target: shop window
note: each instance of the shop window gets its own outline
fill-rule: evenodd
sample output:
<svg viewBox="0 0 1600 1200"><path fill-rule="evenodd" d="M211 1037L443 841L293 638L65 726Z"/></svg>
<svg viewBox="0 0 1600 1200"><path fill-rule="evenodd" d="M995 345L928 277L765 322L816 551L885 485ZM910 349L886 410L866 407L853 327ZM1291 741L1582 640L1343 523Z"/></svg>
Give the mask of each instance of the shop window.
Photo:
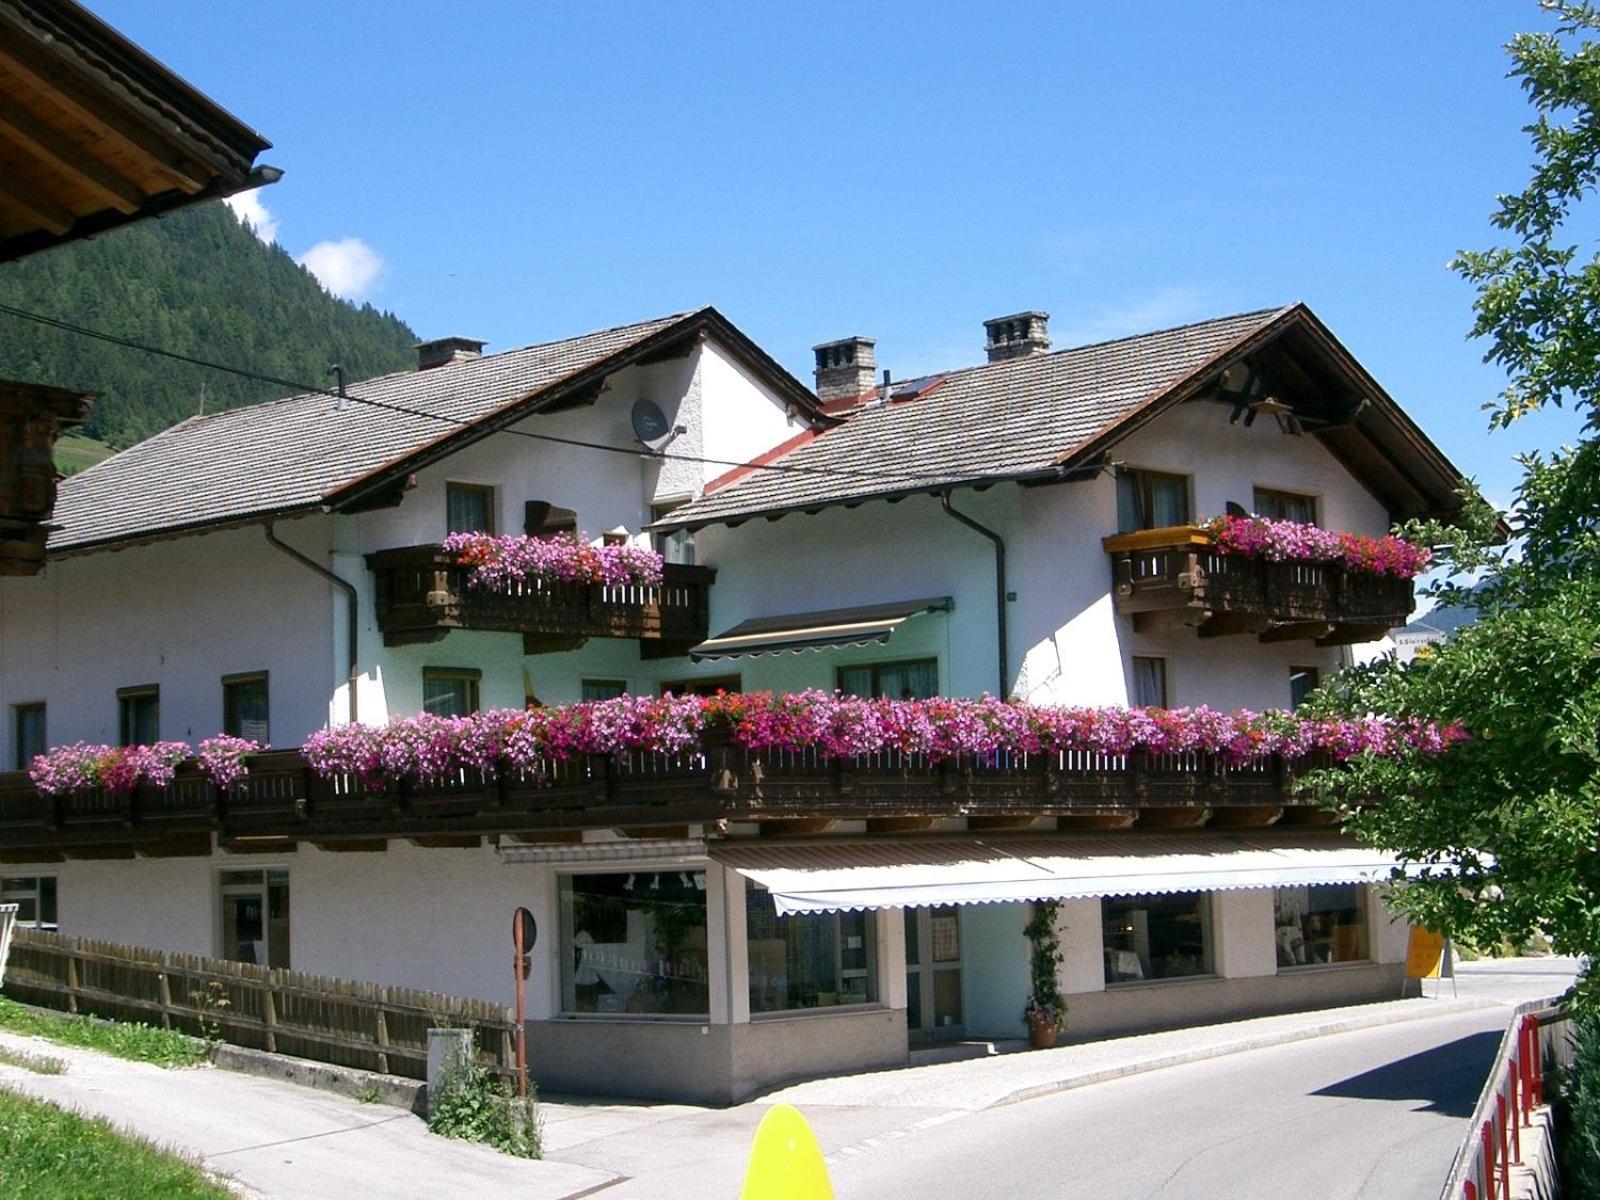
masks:
<svg viewBox="0 0 1600 1200"><path fill-rule="evenodd" d="M654 547L667 563L690 565L695 564L695 541L693 532L685 528L666 532L656 532L652 534ZM671 503L651 505L651 522L663 520L674 510L689 501L680 500Z"/></svg>
<svg viewBox="0 0 1600 1200"><path fill-rule="evenodd" d="M857 911L779 916L768 891L751 884L746 893L750 1012L757 1013L827 1008L839 1005L865 1004L877 1001L876 923L874 913Z"/></svg>
<svg viewBox="0 0 1600 1200"><path fill-rule="evenodd" d="M610 700L623 696L627 691L627 682L622 680L596 679L583 679L581 683L581 699L586 702Z"/></svg>
<svg viewBox="0 0 1600 1200"><path fill-rule="evenodd" d="M152 744L159 740L159 689L156 685L118 689L120 744L124 746Z"/></svg>
<svg viewBox="0 0 1600 1200"><path fill-rule="evenodd" d="M43 702L13 705L13 733L14 765L16 770L26 770L35 757L45 753L48 748L46 729L46 706Z"/></svg>
<svg viewBox="0 0 1600 1200"><path fill-rule="evenodd" d="M1299 708L1320 683L1320 673L1318 668L1313 666L1291 666L1289 670L1290 678L1290 705L1293 710Z"/></svg>
<svg viewBox="0 0 1600 1200"><path fill-rule="evenodd" d="M441 668L423 668L423 708L426 713L443 717L466 716L479 710L481 672L473 669Z"/></svg>
<svg viewBox="0 0 1600 1200"><path fill-rule="evenodd" d="M710 1012L709 993L706 875L704 871L664 870L562 876L559 883L562 1008L567 1013L706 1017Z"/></svg>
<svg viewBox="0 0 1600 1200"><path fill-rule="evenodd" d="M1253 501L1253 510L1256 515L1273 520L1283 520L1306 524L1316 524L1316 499L1312 496L1262 488L1254 488Z"/></svg>
<svg viewBox="0 0 1600 1200"><path fill-rule="evenodd" d="M290 920L289 875L286 869L224 870L219 873L221 917L221 957L229 960L281 968L290 967Z"/></svg>
<svg viewBox="0 0 1600 1200"><path fill-rule="evenodd" d="M680 697L690 696L713 697L719 693L738 694L742 689L742 678L736 674L728 676L675 680L662 683L660 687L661 695L671 694Z"/></svg>
<svg viewBox="0 0 1600 1200"><path fill-rule="evenodd" d="M1116 476L1119 531L1125 532L1190 524L1192 519L1189 497L1189 477L1130 468L1120 468Z"/></svg>
<svg viewBox="0 0 1600 1200"><path fill-rule="evenodd" d="M222 680L224 703L223 731L233 736L249 739L263 746L270 745L269 727L268 676L266 672L226 676Z"/></svg>
<svg viewBox="0 0 1600 1200"><path fill-rule="evenodd" d="M865 698L924 699L938 695L938 666L936 658L902 662L866 665L838 668L835 685L845 694Z"/></svg>
<svg viewBox="0 0 1600 1200"><path fill-rule="evenodd" d="M0 878L0 904L14 904L18 905L17 922L20 926L50 931L58 930L57 903L57 879L52 876Z"/></svg>
<svg viewBox="0 0 1600 1200"><path fill-rule="evenodd" d="M1207 975L1212 974L1212 950L1208 896L1203 893L1181 893L1172 895L1106 898L1102 903L1103 939L1106 979L1109 985L1135 982Z"/></svg>
<svg viewBox="0 0 1600 1200"><path fill-rule="evenodd" d="M1133 656L1131 660L1132 681L1131 702L1133 706L1166 708L1168 704L1167 665L1165 658L1148 656Z"/></svg>
<svg viewBox="0 0 1600 1200"><path fill-rule="evenodd" d="M493 506L493 489L489 486L455 483L446 483L447 533L494 533Z"/></svg>
<svg viewBox="0 0 1600 1200"><path fill-rule="evenodd" d="M1302 966L1366 961L1369 957L1366 912L1366 888L1362 885L1316 885L1281 888L1274 891L1275 934L1277 962L1280 970Z"/></svg>

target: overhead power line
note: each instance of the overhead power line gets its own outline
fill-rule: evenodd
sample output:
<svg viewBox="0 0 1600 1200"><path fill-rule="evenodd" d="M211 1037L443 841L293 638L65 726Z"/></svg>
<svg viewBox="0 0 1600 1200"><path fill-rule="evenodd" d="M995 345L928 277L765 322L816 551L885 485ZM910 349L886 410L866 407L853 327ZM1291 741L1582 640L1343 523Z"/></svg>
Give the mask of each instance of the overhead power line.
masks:
<svg viewBox="0 0 1600 1200"><path fill-rule="evenodd" d="M139 352L280 387L297 394L314 394L463 428L471 428L479 422L363 396L350 391L337 391L203 358L88 327L0 302L0 314ZM756 463L615 445L518 429L504 428L494 431L544 442L656 461L668 460L759 471L885 482L899 485L944 482L940 479L829 467L816 467L779 463Z"/></svg>

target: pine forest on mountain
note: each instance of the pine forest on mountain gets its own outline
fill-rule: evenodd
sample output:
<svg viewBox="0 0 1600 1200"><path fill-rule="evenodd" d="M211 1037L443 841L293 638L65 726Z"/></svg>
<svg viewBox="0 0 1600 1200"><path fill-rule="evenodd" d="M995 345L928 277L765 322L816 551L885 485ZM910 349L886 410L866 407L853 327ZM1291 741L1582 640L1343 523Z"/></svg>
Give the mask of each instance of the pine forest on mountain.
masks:
<svg viewBox="0 0 1600 1200"><path fill-rule="evenodd" d="M157 347L313 386L333 386L327 368L338 362L351 382L414 366L416 334L396 315L334 298L281 247L262 243L219 202L26 258L0 269L0 302ZM0 377L87 391L97 396L84 435L119 450L200 412L239 407L290 393L288 389L98 341L0 313ZM57 464L64 470L80 469L104 452L92 441L73 437Z"/></svg>

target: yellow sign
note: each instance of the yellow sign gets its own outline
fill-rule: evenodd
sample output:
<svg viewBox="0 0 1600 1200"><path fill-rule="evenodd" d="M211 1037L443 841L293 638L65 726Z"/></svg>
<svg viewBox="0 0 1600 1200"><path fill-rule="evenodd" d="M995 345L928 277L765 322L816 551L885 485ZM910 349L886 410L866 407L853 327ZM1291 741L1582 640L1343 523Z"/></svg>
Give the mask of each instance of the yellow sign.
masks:
<svg viewBox="0 0 1600 1200"><path fill-rule="evenodd" d="M1406 977L1414 979L1437 978L1440 972L1445 939L1442 934L1414 926L1410 932L1405 973Z"/></svg>
<svg viewBox="0 0 1600 1200"><path fill-rule="evenodd" d="M833 1200L834 1195L819 1145L806 1120L793 1106L777 1103L766 1113L757 1130L739 1200Z"/></svg>

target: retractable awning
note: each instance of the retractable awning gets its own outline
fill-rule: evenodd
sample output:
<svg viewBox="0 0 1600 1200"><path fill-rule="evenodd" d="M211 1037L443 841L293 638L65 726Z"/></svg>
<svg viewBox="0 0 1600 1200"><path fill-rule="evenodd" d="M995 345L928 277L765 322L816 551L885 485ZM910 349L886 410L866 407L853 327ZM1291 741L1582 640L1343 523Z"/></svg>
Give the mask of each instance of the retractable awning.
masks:
<svg viewBox="0 0 1600 1200"><path fill-rule="evenodd" d="M831 610L750 619L691 648L690 658L700 661L886 643L905 621L925 612L949 611L953 602L947 596Z"/></svg>
<svg viewBox="0 0 1600 1200"><path fill-rule="evenodd" d="M1316 884L1365 883L1388 880L1396 863L1394 856L1339 837L1310 835L1186 836L1129 833L1085 836L935 839L886 843L712 844L712 856L772 893L778 914L1258 888Z"/></svg>

